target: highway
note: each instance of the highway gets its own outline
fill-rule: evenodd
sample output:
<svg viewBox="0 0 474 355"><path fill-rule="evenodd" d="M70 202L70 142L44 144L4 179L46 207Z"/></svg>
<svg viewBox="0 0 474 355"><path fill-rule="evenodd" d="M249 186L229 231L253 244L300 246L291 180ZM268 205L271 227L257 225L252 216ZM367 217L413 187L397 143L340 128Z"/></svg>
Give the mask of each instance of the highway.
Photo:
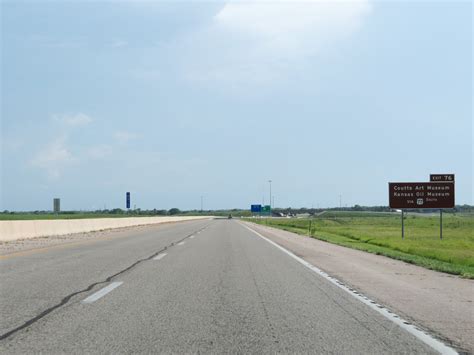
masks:
<svg viewBox="0 0 474 355"><path fill-rule="evenodd" d="M345 353L356 354L405 353L437 353L433 348L301 263L236 220L201 220L122 231L106 238L10 254L0 258L0 353L273 353Z"/></svg>

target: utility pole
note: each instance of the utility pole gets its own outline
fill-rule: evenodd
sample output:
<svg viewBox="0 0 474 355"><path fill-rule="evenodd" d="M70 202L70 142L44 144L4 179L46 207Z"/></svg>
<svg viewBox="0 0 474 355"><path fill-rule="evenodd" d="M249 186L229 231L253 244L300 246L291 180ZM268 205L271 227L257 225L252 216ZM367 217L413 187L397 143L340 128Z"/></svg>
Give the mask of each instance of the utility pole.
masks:
<svg viewBox="0 0 474 355"><path fill-rule="evenodd" d="M203 197L201 194L201 214L203 211Z"/></svg>
<svg viewBox="0 0 474 355"><path fill-rule="evenodd" d="M339 201L340 209L342 209L342 196L340 193L339 197Z"/></svg>

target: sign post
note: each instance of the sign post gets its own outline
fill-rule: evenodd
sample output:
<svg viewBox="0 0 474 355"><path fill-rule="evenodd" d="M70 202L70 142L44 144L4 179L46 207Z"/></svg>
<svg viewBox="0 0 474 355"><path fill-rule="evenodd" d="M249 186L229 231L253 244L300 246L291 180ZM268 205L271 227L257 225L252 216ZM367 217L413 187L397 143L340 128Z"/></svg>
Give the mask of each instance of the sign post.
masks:
<svg viewBox="0 0 474 355"><path fill-rule="evenodd" d="M444 210L440 209L440 240L442 240L442 233L443 229L442 218L443 211Z"/></svg>
<svg viewBox="0 0 474 355"><path fill-rule="evenodd" d="M404 239L404 211L402 208L401 217L402 233L402 239Z"/></svg>
<svg viewBox="0 0 474 355"><path fill-rule="evenodd" d="M455 177L455 174L430 174L430 181L433 182L451 182L453 185L454 188ZM440 239L441 241L443 236L442 233L443 229L442 220L442 215L443 211L444 210L440 209Z"/></svg>

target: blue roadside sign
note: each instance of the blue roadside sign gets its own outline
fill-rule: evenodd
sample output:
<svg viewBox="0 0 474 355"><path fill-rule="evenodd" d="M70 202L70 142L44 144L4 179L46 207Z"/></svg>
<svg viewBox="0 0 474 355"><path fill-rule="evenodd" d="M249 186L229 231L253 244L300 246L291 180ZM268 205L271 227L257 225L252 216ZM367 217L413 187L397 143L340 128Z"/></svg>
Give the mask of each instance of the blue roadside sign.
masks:
<svg viewBox="0 0 474 355"><path fill-rule="evenodd" d="M129 209L130 207L130 192L126 192L126 208Z"/></svg>
<svg viewBox="0 0 474 355"><path fill-rule="evenodd" d="M260 213L262 210L262 205L258 204L254 205L251 205L251 212L256 213Z"/></svg>

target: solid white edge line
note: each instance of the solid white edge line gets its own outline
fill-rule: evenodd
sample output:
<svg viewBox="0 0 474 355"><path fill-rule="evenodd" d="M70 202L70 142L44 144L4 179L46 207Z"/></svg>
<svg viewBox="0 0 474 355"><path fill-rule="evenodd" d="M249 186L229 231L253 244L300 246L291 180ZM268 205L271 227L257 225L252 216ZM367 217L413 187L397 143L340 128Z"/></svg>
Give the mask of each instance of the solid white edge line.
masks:
<svg viewBox="0 0 474 355"><path fill-rule="evenodd" d="M381 305L378 304L357 291L350 288L337 279L329 275L325 272L301 258L297 256L288 250L262 235L258 232L246 225L242 225L246 228L261 238L273 245L300 263L341 289L379 313L411 334L435 350L442 354L459 354L456 350L446 345L440 341L416 327Z"/></svg>
<svg viewBox="0 0 474 355"><path fill-rule="evenodd" d="M120 286L124 282L114 282L109 285L96 292L88 297L82 301L82 303L89 304L94 302L101 298L116 288Z"/></svg>
<svg viewBox="0 0 474 355"><path fill-rule="evenodd" d="M152 259L154 260L160 260L166 256L168 254L166 253L161 253L159 254Z"/></svg>

